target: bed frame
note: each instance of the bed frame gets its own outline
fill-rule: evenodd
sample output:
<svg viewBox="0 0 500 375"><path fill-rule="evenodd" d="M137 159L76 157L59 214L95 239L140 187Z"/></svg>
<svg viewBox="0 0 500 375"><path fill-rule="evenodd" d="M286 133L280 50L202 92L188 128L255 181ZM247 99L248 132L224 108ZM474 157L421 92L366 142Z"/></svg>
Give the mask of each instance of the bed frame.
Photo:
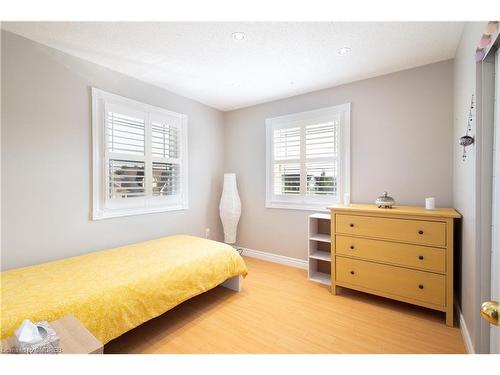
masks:
<svg viewBox="0 0 500 375"><path fill-rule="evenodd" d="M220 285L226 288L230 289L234 291L239 292L241 291L242 283L242 277L240 276L235 276L233 277L228 279L221 284Z"/></svg>

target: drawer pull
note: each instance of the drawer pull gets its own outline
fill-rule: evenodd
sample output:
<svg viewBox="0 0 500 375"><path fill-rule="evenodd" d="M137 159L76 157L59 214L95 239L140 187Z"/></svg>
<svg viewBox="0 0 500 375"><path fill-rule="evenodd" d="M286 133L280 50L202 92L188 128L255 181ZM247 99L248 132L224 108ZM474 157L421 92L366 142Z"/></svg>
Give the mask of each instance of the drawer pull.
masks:
<svg viewBox="0 0 500 375"><path fill-rule="evenodd" d="M354 224L352 223L351 222L350 227L354 227Z"/></svg>
<svg viewBox="0 0 500 375"><path fill-rule="evenodd" d="M418 257L419 260L423 260L424 258L424 256L420 255Z"/></svg>
<svg viewBox="0 0 500 375"><path fill-rule="evenodd" d="M353 275L356 273L354 271L350 271L350 274Z"/></svg>
<svg viewBox="0 0 500 375"><path fill-rule="evenodd" d="M419 286L419 289L424 289L424 285L423 284L419 284L418 288Z"/></svg>
<svg viewBox="0 0 500 375"><path fill-rule="evenodd" d="M424 231L423 230L419 230L418 233L418 234L423 235L424 233Z"/></svg>
<svg viewBox="0 0 500 375"><path fill-rule="evenodd" d="M353 244L352 246L351 244L350 249L353 250L354 248Z"/></svg>

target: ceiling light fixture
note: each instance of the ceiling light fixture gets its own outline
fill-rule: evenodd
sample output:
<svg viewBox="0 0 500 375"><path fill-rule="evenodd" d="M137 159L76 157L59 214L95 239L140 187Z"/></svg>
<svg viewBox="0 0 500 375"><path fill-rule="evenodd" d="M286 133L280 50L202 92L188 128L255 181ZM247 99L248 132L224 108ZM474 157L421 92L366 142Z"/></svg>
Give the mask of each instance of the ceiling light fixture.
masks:
<svg viewBox="0 0 500 375"><path fill-rule="evenodd" d="M246 37L244 33L242 32L233 32L232 35L233 40L238 41L242 41L246 39Z"/></svg>
<svg viewBox="0 0 500 375"><path fill-rule="evenodd" d="M338 49L337 54L340 56L344 56L348 55L351 51L351 48L347 47L343 47Z"/></svg>

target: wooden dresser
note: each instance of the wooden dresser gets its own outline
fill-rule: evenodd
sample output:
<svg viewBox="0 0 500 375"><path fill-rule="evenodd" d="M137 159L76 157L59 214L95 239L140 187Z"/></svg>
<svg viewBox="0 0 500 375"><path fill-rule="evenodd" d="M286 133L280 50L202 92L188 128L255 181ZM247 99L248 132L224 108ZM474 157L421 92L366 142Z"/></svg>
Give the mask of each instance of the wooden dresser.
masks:
<svg viewBox="0 0 500 375"><path fill-rule="evenodd" d="M385 209L372 205L353 204L349 206L339 206L331 207L331 211L332 293L337 294L336 286L349 288L445 312L447 325L453 326L453 242L454 220L461 217L454 209L446 208L427 210L422 207L395 206L391 209Z"/></svg>

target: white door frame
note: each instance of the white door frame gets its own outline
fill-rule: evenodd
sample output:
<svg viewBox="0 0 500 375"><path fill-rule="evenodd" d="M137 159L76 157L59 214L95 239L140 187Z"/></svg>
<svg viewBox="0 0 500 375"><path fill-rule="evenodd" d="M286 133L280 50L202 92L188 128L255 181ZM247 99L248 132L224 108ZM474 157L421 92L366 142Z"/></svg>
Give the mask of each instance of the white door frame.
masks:
<svg viewBox="0 0 500 375"><path fill-rule="evenodd" d="M494 135L493 158L493 177L492 200L492 241L491 264L491 300L500 301L500 54L498 49L495 55L495 85L494 118ZM490 325L490 353L500 354L500 327Z"/></svg>
<svg viewBox="0 0 500 375"><path fill-rule="evenodd" d="M475 328L478 331L476 353L489 353L494 347L490 345L493 339L491 334L495 335L495 344L497 339L497 333L492 331L491 325L479 316L479 309L482 302L492 299L492 286L496 289L492 275L492 271L497 272L494 268L495 264L492 260L493 250L493 227L498 228L498 224L493 221L493 177L494 171L493 160L495 117L495 53L499 46L500 40L498 33L492 37L495 41L486 53L486 57L476 65L476 135L475 139L476 155L476 245L477 252L476 273L478 275L479 289L475 297L477 308L477 316Z"/></svg>
<svg viewBox="0 0 500 375"><path fill-rule="evenodd" d="M491 37L494 41L487 51L484 59L476 65L476 131L475 138L476 158L475 162L476 176L476 195L475 199L476 211L476 252L477 256L476 269L477 281L479 285L474 297L478 315L474 319L474 330L476 334L476 344L475 353L490 353L491 325L479 316L479 309L482 302L492 299L492 291L493 281L492 277L493 265L492 260L493 238L492 227L500 228L493 221L493 148L495 116L495 54L500 44L500 33L498 32Z"/></svg>
<svg viewBox="0 0 500 375"><path fill-rule="evenodd" d="M476 150L475 168L476 172L475 222L476 236L475 240L476 254L475 273L477 277L476 281L479 289L474 294L474 303L477 308L477 316L473 318L477 340L475 349L475 353L490 353L490 325L480 317L479 310L481 303L490 299L491 295L491 256L492 196L493 154L494 106L494 75L495 67L494 54L486 58L476 66L476 102L475 106L476 120L475 146Z"/></svg>

